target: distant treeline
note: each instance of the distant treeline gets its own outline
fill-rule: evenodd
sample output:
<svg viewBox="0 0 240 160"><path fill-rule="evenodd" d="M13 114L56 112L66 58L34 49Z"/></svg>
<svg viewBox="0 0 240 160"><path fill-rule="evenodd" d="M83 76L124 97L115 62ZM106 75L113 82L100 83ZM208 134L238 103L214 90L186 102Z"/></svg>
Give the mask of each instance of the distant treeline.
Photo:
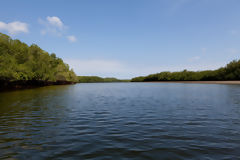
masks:
<svg viewBox="0 0 240 160"><path fill-rule="evenodd" d="M121 80L114 78L104 78L96 76L78 76L78 82L81 83L92 83L107 82L128 82L131 80Z"/></svg>
<svg viewBox="0 0 240 160"><path fill-rule="evenodd" d="M29 46L19 40L13 40L8 36L4 34L0 33L0 82L8 82L21 81L21 83L24 81L34 81L34 84L36 81L57 82L64 81L64 83L69 82L77 82L77 77L72 69L70 71L68 64L64 63L62 59L58 58L54 53L50 54L39 47L35 44Z"/></svg>
<svg viewBox="0 0 240 160"><path fill-rule="evenodd" d="M197 72L192 71L188 71L186 70L179 72L164 72L153 74L146 76L136 77L131 80L133 82L138 82L157 81L215 81L236 80L240 80L240 60L235 60L231 62L224 67L220 68L216 70L196 71Z"/></svg>

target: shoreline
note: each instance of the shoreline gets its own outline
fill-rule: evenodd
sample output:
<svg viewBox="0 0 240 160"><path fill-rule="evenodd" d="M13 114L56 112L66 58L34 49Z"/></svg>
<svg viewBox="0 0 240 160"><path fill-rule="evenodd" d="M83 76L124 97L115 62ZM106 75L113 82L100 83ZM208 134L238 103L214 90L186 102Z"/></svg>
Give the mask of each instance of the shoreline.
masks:
<svg viewBox="0 0 240 160"><path fill-rule="evenodd" d="M145 83L181 83L196 84L229 84L240 85L240 80L236 81L149 81Z"/></svg>
<svg viewBox="0 0 240 160"><path fill-rule="evenodd" d="M28 89L42 87L46 86L59 85L67 85L76 84L75 82L67 81L54 81L56 82L51 81L35 80L29 80L9 81L0 80L0 92L3 91L17 90L24 89Z"/></svg>

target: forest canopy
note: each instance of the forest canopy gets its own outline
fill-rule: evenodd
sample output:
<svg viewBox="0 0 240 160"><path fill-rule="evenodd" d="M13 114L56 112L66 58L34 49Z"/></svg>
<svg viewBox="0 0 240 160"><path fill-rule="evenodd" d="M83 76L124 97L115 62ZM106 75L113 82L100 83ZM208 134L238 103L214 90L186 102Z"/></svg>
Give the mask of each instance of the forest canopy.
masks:
<svg viewBox="0 0 240 160"><path fill-rule="evenodd" d="M151 74L147 76L136 77L131 80L133 82L137 82L156 81L215 81L234 80L240 80L240 60L235 60L231 62L224 67L220 68L216 70L196 71L197 72L192 71L188 71L186 70L179 72L162 72L154 74Z"/></svg>
<svg viewBox="0 0 240 160"><path fill-rule="evenodd" d="M8 36L4 34L0 33L0 80L5 81L19 81L24 80L26 81L31 80L52 81L50 82L63 81L68 81L75 82L77 81L77 77L72 69L69 68L68 64L64 63L62 59L57 57L54 53L50 54L39 47L35 43L29 46L19 40L13 40Z"/></svg>

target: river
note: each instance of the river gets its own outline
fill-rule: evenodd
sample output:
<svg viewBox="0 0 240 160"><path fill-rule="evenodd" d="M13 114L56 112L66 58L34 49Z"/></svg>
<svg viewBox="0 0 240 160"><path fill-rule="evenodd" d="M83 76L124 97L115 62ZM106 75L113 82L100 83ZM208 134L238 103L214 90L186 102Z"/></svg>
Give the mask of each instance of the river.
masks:
<svg viewBox="0 0 240 160"><path fill-rule="evenodd" d="M146 159L237 159L240 157L240 85L200 84L162 83L82 83L82 84L59 86L52 86L23 90L3 92L0 93L0 159L103 159L137 159L135 160Z"/></svg>

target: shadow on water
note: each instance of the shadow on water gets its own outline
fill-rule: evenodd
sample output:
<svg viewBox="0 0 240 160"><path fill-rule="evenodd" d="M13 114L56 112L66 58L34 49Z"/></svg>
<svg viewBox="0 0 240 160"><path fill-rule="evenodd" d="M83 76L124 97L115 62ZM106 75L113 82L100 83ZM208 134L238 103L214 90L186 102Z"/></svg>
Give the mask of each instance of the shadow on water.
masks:
<svg viewBox="0 0 240 160"><path fill-rule="evenodd" d="M32 89L14 91L6 92L0 92L0 106L1 104L0 113L3 117L5 113L8 114L10 113L15 114L19 114L19 115L28 113L35 110L50 109L52 105L59 105L61 104L60 97L67 93L71 86L47 86L49 87L44 87Z"/></svg>
<svg viewBox="0 0 240 160"><path fill-rule="evenodd" d="M16 154L16 150L20 152L26 150L40 150L44 149L39 145L43 143L40 141L49 136L54 136L55 132L57 132L50 128L55 125L59 125L67 109L65 107L64 102L62 102L62 97L65 97L68 93L71 87L72 86L47 86L49 87L44 87L32 89L4 92L0 92L0 124L1 128L0 133L0 147L3 152L1 153L6 155L0 158L9 158Z"/></svg>

